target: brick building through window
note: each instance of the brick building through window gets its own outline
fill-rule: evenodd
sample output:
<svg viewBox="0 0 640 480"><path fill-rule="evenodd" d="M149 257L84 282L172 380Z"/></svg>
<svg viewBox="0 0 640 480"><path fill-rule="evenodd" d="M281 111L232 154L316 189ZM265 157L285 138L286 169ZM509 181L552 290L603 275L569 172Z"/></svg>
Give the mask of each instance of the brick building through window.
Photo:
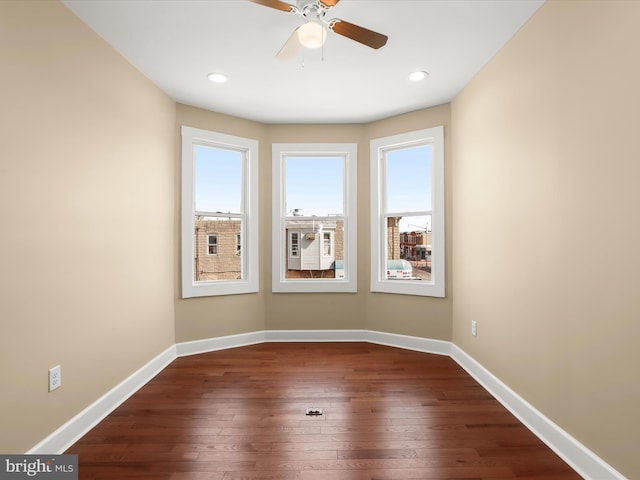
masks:
<svg viewBox="0 0 640 480"><path fill-rule="evenodd" d="M240 220L203 217L197 217L195 223L195 249L194 268L196 281L233 280L242 278L242 264L241 260L242 246L242 225Z"/></svg>

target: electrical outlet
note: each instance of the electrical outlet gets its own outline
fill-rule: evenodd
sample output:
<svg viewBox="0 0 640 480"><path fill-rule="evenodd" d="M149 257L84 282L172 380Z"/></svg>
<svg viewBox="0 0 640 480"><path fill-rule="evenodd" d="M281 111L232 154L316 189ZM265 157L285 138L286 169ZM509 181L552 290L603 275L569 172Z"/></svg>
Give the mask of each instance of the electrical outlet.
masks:
<svg viewBox="0 0 640 480"><path fill-rule="evenodd" d="M477 335L477 325L476 321L471 320L471 332L472 336L476 337Z"/></svg>
<svg viewBox="0 0 640 480"><path fill-rule="evenodd" d="M50 392L60 387L61 385L61 366L59 365L49 369L49 390Z"/></svg>

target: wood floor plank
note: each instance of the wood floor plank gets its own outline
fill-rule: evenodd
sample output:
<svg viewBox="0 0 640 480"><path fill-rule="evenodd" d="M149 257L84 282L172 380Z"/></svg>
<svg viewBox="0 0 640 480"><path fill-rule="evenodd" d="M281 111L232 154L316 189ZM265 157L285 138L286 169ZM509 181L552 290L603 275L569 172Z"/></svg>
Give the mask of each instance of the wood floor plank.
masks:
<svg viewBox="0 0 640 480"><path fill-rule="evenodd" d="M166 480L344 480L481 479L572 480L581 478L516 419L449 357L422 353L366 343L267 343L178 358L65 452L79 454L79 478L87 480L147 479ZM306 416L305 410L312 407L324 409L322 416Z"/></svg>

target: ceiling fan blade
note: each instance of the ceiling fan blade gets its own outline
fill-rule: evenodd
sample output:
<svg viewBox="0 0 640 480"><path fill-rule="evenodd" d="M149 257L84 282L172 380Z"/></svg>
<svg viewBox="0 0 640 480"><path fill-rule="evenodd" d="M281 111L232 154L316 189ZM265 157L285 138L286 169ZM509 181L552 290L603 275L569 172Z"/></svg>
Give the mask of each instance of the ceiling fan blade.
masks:
<svg viewBox="0 0 640 480"><path fill-rule="evenodd" d="M277 0L250 0L251 2L279 10L286 12L292 12L296 10L296 7L284 2Z"/></svg>
<svg viewBox="0 0 640 480"><path fill-rule="evenodd" d="M294 30L294 31L288 39L281 48L276 57L283 60L287 60L295 57L298 53L300 49L300 45L297 34L299 27Z"/></svg>
<svg viewBox="0 0 640 480"><path fill-rule="evenodd" d="M340 0L319 0L321 5L322 4L325 7L330 8L328 7L333 7L337 4L338 4Z"/></svg>
<svg viewBox="0 0 640 480"><path fill-rule="evenodd" d="M334 32L370 47L374 49L379 49L387 43L388 38L387 36L360 26L336 18L331 20L329 23L329 28Z"/></svg>

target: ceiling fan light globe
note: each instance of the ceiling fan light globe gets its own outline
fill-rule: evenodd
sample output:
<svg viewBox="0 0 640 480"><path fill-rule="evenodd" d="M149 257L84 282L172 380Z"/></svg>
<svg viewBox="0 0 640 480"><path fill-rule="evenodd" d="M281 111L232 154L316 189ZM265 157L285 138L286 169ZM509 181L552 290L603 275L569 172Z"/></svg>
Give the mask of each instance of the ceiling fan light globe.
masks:
<svg viewBox="0 0 640 480"><path fill-rule="evenodd" d="M326 33L324 27L318 22L314 21L310 21L302 25L298 30L298 38L302 47L314 49L322 47L326 39Z"/></svg>

